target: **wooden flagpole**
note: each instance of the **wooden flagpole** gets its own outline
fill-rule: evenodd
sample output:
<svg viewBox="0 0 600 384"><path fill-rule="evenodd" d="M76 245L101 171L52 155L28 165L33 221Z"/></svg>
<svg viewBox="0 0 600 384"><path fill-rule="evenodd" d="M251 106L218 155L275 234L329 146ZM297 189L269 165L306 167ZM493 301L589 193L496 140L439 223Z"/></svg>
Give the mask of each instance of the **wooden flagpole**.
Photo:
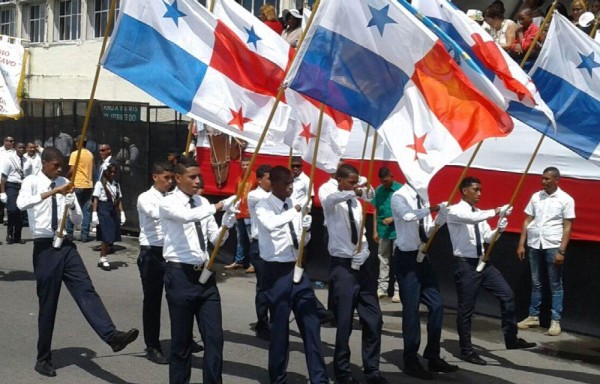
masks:
<svg viewBox="0 0 600 384"><path fill-rule="evenodd" d="M249 165L245 172L244 177L238 187L234 204L239 200L243 189L243 187L248 180L252 171L251 171L256 161L260 149L266 137L269 128L274 117L275 112L284 94L285 89L282 84L276 97L275 101L264 128L259 139ZM228 229L226 228L221 228L218 238L214 244L214 248L209 259L205 264L205 269L211 271L214 262L222 244L224 236ZM321 0L317 0L314 4L315 12L312 13L307 25L300 38L300 42L302 41L313 20ZM214 0L211 3L211 13L214 6ZM292 59L292 63L296 56L297 50L296 50ZM286 70L286 76L291 66L291 64Z"/></svg>
<svg viewBox="0 0 600 384"><path fill-rule="evenodd" d="M317 158L321 136L323 118L325 105L321 103L319 114L317 130L313 151L312 161L306 202L302 209L302 219L307 213L305 207L308 207L312 198L312 194L311 192L313 188L315 171L316 169ZM296 264L298 268L302 268L304 251L305 247L304 242L305 244L306 231L303 226L299 247L299 251L297 260Z"/></svg>
<svg viewBox="0 0 600 384"><path fill-rule="evenodd" d="M521 176L516 188L513 193L508 204L511 208L512 207L516 198L520 192L524 183L526 176L527 176L532 165L546 136L543 132L539 140L524 171ZM538 32L535 37L525 56L520 65L522 67L524 66L545 27L551 18L554 10L558 1L554 1L540 27ZM478 270L482 270L485 265L489 261L491 253L501 233L496 231L486 251L481 260L483 264L479 263Z"/></svg>
<svg viewBox="0 0 600 384"><path fill-rule="evenodd" d="M374 161L377 144L378 139L378 135L377 130L374 130L373 140L372 147L371 156L369 164L366 187L365 193L371 185L373 171L374 169ZM362 241L366 220L366 210L363 203L362 221L358 235L357 253L360 253L362 250ZM373 219L376 220L376 218Z"/></svg>
<svg viewBox="0 0 600 384"><path fill-rule="evenodd" d="M189 147L191 143L192 137L192 128L194 123L195 123L193 119L189 121L188 127L188 131L187 136L185 149L183 153L185 158L186 156L187 158L189 151Z"/></svg>
<svg viewBox="0 0 600 384"><path fill-rule="evenodd" d="M82 151L90 119L101 68L101 60L105 51L109 34L112 29L116 6L116 0L111 0L107 23L105 29L102 44L91 91L87 106L83 125L79 140L77 144L77 152L73 166L73 177L70 181L70 184L73 188ZM56 236L61 239L64 237L64 232L66 225L68 213L69 209L65 209L62 216L60 225L58 230Z"/></svg>
<svg viewBox="0 0 600 384"><path fill-rule="evenodd" d="M592 29L590 32L589 36L593 38L591 39L594 39L595 35L600 23L600 14L599 14L594 21L594 24Z"/></svg>

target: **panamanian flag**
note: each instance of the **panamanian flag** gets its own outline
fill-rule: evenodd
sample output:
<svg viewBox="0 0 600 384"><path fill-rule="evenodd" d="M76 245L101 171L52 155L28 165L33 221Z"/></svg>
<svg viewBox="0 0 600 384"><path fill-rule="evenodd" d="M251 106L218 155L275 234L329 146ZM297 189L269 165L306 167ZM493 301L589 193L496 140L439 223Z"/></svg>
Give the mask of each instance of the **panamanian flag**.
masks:
<svg viewBox="0 0 600 384"><path fill-rule="evenodd" d="M250 50L238 36L195 0L155 0L151 1L123 0L118 21L109 46L102 60L104 68L123 78L173 109L233 136L255 143L261 134L273 105L284 76L279 66ZM290 108L281 104L276 111L267 138L281 142L288 123Z"/></svg>
<svg viewBox="0 0 600 384"><path fill-rule="evenodd" d="M367 122L376 128L389 146L408 180L425 197L429 181L437 171L474 144L487 138L508 135L514 126L509 115L487 98L472 84L448 53L439 39L403 6L394 1L384 0L325 1L316 12L311 26L286 79L289 87Z"/></svg>
<svg viewBox="0 0 600 384"><path fill-rule="evenodd" d="M537 85L540 94L554 114L557 126L556 131L546 124L528 124L596 165L600 165L600 44L576 27L566 18L557 12L555 12L542 49L530 73L533 80ZM529 109L521 105L518 112L523 113L534 113Z"/></svg>
<svg viewBox="0 0 600 384"><path fill-rule="evenodd" d="M241 40L246 42L247 48L271 61L280 68L282 77L296 50L280 36L240 5L232 0L215 0L213 13L216 17L238 35ZM291 109L289 124L284 137L284 143L293 148L294 154L301 155L306 162L312 163L316 140L320 107L321 103L317 101L290 89L286 89L284 101ZM328 173L335 172L347 146L353 124L351 116L337 111L327 105L324 109L318 153L316 159L316 166Z"/></svg>

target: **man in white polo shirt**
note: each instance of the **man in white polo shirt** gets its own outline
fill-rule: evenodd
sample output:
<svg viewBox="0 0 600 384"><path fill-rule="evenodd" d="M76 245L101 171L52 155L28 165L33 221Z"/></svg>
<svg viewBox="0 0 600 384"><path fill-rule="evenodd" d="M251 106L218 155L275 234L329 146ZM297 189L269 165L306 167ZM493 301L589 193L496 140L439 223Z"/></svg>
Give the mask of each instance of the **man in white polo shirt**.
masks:
<svg viewBox="0 0 600 384"><path fill-rule="evenodd" d="M532 288L529 316L517 325L522 329L539 326L539 318L542 294L541 269L546 267L552 296L551 323L548 333L551 337L561 334L560 320L563 307L563 290L562 275L566 249L570 239L575 212L575 204L573 198L559 188L560 171L554 167L548 167L542 172L542 190L533 194L525 209L526 217L523 224L517 252L519 259L524 261L525 255L525 239L529 248L529 260L531 268Z"/></svg>

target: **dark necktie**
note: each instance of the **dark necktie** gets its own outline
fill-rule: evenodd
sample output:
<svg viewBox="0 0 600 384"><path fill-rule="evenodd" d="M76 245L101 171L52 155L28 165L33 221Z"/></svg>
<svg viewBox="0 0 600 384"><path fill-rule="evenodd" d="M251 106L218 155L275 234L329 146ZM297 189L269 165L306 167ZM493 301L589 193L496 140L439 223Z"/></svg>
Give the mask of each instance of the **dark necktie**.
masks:
<svg viewBox="0 0 600 384"><path fill-rule="evenodd" d="M474 226L475 237L476 237L477 256L482 256L482 246L481 235L479 227L479 223L475 223ZM472 207L472 212L476 211L475 207Z"/></svg>
<svg viewBox="0 0 600 384"><path fill-rule="evenodd" d="M58 229L58 220L57 203L57 199L55 194L53 194L51 198L51 227L54 232ZM50 185L50 189L52 190L56 187L56 183L52 182Z"/></svg>
<svg viewBox="0 0 600 384"><path fill-rule="evenodd" d="M292 222L290 221L288 224L290 230L294 248L297 249L299 249L299 245L297 235L294 229ZM284 212L288 210L288 205L289 204L285 203L283 205L283 210Z"/></svg>
<svg viewBox="0 0 600 384"><path fill-rule="evenodd" d="M204 237L202 229L201 222L199 221L195 221L195 226L200 245L201 250L206 253L206 246ZM192 197L189 201L191 209L196 207L196 205L194 201Z"/></svg>
<svg viewBox="0 0 600 384"><path fill-rule="evenodd" d="M422 219L419 219L419 237L422 243L426 243L429 241L428 240L424 226L424 218L420 218ZM422 208L422 204L420 196L417 193L417 208L420 210Z"/></svg>
<svg viewBox="0 0 600 384"><path fill-rule="evenodd" d="M357 227L356 224L352 209L352 200L347 200L349 219L350 223L351 241L354 245L356 245L358 241Z"/></svg>

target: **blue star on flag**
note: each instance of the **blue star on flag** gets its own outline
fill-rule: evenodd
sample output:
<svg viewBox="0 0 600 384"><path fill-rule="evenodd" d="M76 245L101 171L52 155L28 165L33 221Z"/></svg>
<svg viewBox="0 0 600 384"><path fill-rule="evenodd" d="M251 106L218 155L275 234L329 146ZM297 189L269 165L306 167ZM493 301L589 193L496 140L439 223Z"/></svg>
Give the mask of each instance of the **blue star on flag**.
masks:
<svg viewBox="0 0 600 384"><path fill-rule="evenodd" d="M260 40L262 40L262 38L258 36L254 30L254 29L253 25L250 29L244 27L244 28L248 34L248 39L246 43L249 44L254 44L255 49L257 49L257 42Z"/></svg>
<svg viewBox="0 0 600 384"><path fill-rule="evenodd" d="M174 0L172 4L170 5L166 2L163 0L164 5L166 6L167 10L163 17L166 18L171 18L178 27L178 19L181 17L187 16L186 14L179 10L177 4L177 0Z"/></svg>
<svg viewBox="0 0 600 384"><path fill-rule="evenodd" d="M594 52L592 52L587 56L582 55L584 54L579 53L579 55L582 61L576 68L581 69L586 69L591 77L593 68L600 67L600 63L596 62L594 59Z"/></svg>
<svg viewBox="0 0 600 384"><path fill-rule="evenodd" d="M383 31L386 24L398 23L388 16L389 4L379 10L370 6L369 7L372 17L367 26L367 27L376 26L381 35L383 35Z"/></svg>

